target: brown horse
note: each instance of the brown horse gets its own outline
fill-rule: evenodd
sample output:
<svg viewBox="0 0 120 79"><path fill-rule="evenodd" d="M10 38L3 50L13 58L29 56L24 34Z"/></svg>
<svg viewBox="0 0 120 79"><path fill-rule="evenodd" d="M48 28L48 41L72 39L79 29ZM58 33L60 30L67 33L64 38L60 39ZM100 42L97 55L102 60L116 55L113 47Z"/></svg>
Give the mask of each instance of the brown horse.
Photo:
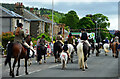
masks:
<svg viewBox="0 0 120 79"><path fill-rule="evenodd" d="M21 58L25 58L25 70L26 76L28 74L27 69L27 59L28 61L27 51L25 51L25 50L21 43L15 42L17 43L10 43L8 44L7 55L5 62L5 66L6 66L8 62L9 64L10 71L9 75L13 77L15 77L14 74L14 69L17 62L18 60L18 66L16 76L19 76L19 73L20 61ZM13 70L11 67L11 58L14 58L13 66Z"/></svg>
<svg viewBox="0 0 120 79"><path fill-rule="evenodd" d="M111 47L113 55L113 57L118 58L118 52L120 51L117 50L118 44L118 42L113 42L112 44L111 42Z"/></svg>

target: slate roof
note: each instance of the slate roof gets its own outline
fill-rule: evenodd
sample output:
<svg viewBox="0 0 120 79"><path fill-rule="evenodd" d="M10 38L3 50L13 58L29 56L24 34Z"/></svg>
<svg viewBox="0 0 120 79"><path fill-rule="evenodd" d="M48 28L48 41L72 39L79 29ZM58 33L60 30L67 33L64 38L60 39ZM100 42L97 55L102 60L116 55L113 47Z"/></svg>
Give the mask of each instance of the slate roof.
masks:
<svg viewBox="0 0 120 79"><path fill-rule="evenodd" d="M21 18L23 17L18 14L5 8L1 6L0 7L0 17L4 17L15 18Z"/></svg>

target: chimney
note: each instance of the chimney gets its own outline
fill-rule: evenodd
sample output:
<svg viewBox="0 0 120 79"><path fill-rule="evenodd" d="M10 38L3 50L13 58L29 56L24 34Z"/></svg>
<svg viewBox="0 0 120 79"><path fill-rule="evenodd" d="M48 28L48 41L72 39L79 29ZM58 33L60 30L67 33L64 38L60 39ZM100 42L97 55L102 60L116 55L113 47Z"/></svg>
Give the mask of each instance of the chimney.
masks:
<svg viewBox="0 0 120 79"><path fill-rule="evenodd" d="M31 11L34 15L35 13L34 8L30 8L30 13Z"/></svg>
<svg viewBox="0 0 120 79"><path fill-rule="evenodd" d="M15 4L15 12L22 16L24 16L23 11L24 13L24 8L23 3L18 2L16 3Z"/></svg>

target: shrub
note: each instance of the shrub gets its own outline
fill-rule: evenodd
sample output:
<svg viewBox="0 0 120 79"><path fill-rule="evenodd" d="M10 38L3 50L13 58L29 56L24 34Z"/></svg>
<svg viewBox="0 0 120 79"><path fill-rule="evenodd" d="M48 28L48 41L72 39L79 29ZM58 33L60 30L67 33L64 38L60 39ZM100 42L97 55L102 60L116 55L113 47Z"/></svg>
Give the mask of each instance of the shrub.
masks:
<svg viewBox="0 0 120 79"><path fill-rule="evenodd" d="M13 42L14 41L14 37L13 32L2 32L2 44L5 49L6 47L6 46L8 42L8 41Z"/></svg>
<svg viewBox="0 0 120 79"><path fill-rule="evenodd" d="M38 39L42 37L43 34L45 37L45 40L49 42L51 42L51 39L49 35L47 34L42 33L42 34L41 34L36 38Z"/></svg>

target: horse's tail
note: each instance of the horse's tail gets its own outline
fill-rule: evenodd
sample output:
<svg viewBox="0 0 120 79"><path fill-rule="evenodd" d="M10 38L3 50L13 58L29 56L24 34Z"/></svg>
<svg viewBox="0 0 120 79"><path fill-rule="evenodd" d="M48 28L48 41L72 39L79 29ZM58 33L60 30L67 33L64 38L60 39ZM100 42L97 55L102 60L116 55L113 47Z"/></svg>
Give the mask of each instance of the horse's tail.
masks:
<svg viewBox="0 0 120 79"><path fill-rule="evenodd" d="M5 65L6 67L7 63L11 61L12 51L13 43L9 43L8 45L7 52L7 56L5 61Z"/></svg>
<svg viewBox="0 0 120 79"><path fill-rule="evenodd" d="M83 43L79 43L77 47L77 52L79 56L80 51L83 55Z"/></svg>

